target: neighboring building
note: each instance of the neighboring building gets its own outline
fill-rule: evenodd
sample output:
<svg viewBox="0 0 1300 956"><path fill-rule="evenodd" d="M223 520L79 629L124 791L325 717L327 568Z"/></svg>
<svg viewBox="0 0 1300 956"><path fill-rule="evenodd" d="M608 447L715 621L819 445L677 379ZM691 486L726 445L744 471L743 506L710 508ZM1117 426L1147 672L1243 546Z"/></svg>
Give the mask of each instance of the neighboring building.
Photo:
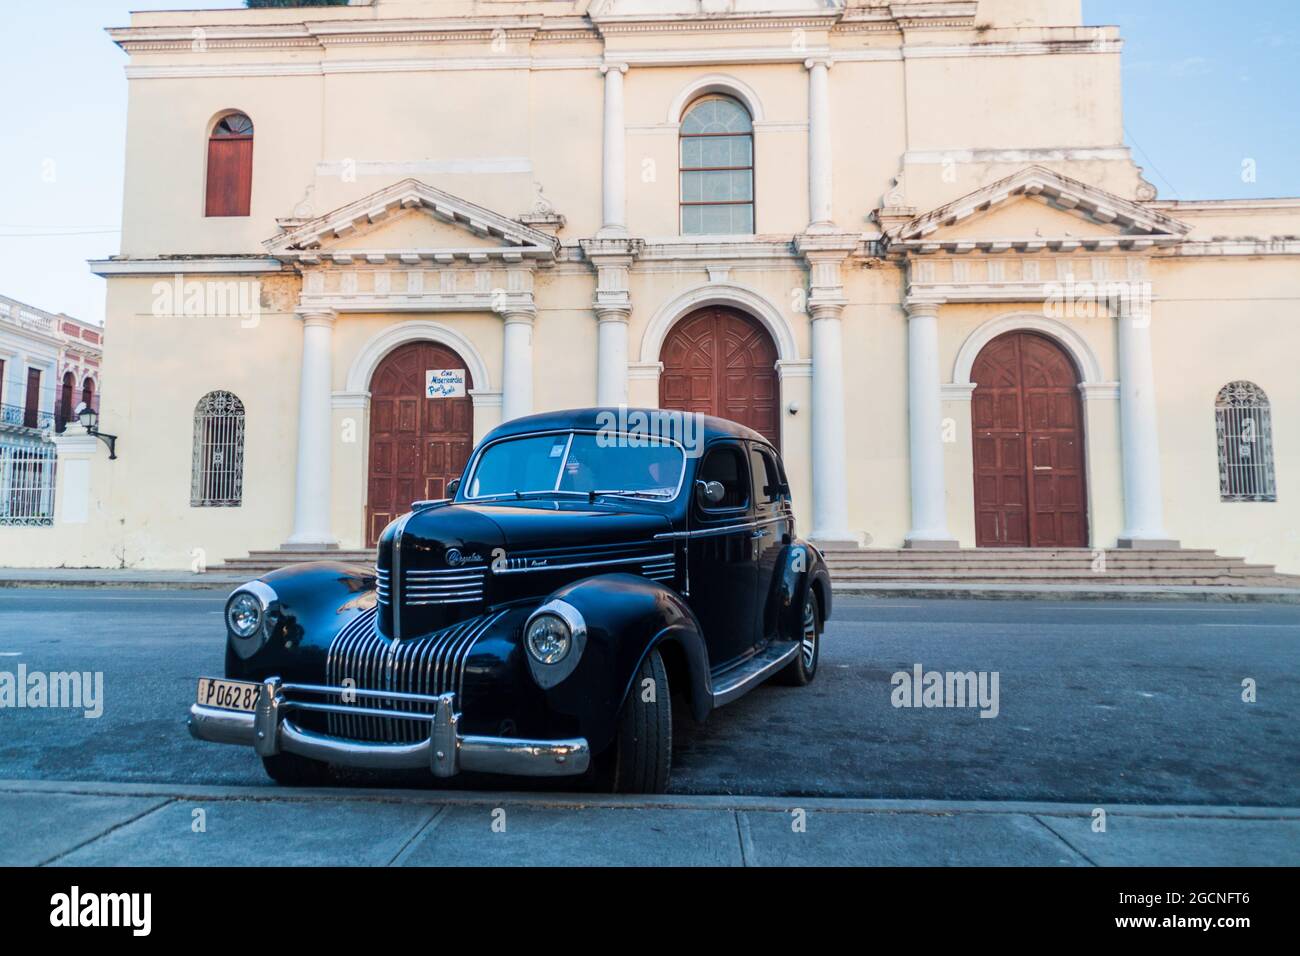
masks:
<svg viewBox="0 0 1300 956"><path fill-rule="evenodd" d="M56 451L50 436L64 430L65 423L81 401L97 408L102 350L102 329L62 314L53 314L0 295L0 526L47 526L53 524Z"/></svg>
<svg viewBox="0 0 1300 956"><path fill-rule="evenodd" d="M1161 202L1123 144L1119 31L1082 25L1079 0L353 0L351 6L138 13L112 36L131 58L122 254L93 266L108 282L109 376L102 428L121 434L118 462L98 450L76 542L29 534L21 560L178 568L276 546L364 548L414 498L439 496L475 441L503 419L542 409L621 403L711 411L755 426L783 446L804 531L828 543L882 547L1158 547L1176 541L1300 569L1300 380L1293 363L1300 346L1300 200ZM429 372L453 383L445 397L425 398Z"/></svg>

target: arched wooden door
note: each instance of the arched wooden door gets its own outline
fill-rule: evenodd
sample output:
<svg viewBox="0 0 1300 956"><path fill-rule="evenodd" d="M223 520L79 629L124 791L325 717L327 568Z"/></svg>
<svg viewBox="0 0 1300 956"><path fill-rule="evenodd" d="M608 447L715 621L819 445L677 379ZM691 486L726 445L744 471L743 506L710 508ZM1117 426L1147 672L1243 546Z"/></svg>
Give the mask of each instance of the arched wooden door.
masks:
<svg viewBox="0 0 1300 956"><path fill-rule="evenodd" d="M660 408L701 413L729 419L758 431L779 447L780 430L779 389L776 365L779 356L770 335L759 322L739 311L722 307L709 307L686 316L673 327L661 348Z"/></svg>
<svg viewBox="0 0 1300 956"><path fill-rule="evenodd" d="M446 483L463 472L473 445L473 405L468 393L474 384L464 361L453 350L433 342L414 342L397 348L383 360L371 379L368 496L366 513L367 545L373 547L387 524L409 510L413 501L445 497ZM464 394L453 397L429 397L426 392L429 371L460 370L464 372Z"/></svg>
<svg viewBox="0 0 1300 956"><path fill-rule="evenodd" d="M977 547L1088 547L1087 508L1079 377L1069 356L1050 338L1031 332L1013 332L996 338L981 351L971 372L975 387L972 408L976 526Z"/></svg>

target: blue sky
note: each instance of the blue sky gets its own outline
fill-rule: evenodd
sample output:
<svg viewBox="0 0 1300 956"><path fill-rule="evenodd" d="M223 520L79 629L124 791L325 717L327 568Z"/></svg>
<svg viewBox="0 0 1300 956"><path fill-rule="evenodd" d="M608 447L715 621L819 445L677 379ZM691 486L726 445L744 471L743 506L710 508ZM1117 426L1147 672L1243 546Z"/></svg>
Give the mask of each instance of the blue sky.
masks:
<svg viewBox="0 0 1300 956"><path fill-rule="evenodd" d="M102 322L105 284L87 272L85 260L115 254L120 219L126 97L123 54L104 36L103 27L127 24L131 9L232 7L232 0L55 0L34 4L7 0L0 15L0 62L5 66L0 154L0 292L46 309ZM1124 64L1126 129L1136 160L1167 199L1300 196L1300 84L1295 65L1300 59L1300 0L1253 0L1241 15L1221 0L1083 0L1087 23L1120 25L1126 41ZM1255 182L1243 182L1242 164L1254 162Z"/></svg>

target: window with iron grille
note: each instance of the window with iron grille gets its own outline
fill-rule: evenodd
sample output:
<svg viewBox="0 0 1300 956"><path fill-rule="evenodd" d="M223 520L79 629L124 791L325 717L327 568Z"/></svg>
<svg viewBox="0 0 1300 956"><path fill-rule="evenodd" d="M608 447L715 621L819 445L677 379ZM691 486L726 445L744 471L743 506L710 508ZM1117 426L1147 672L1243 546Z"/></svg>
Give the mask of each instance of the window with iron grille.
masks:
<svg viewBox="0 0 1300 956"><path fill-rule="evenodd" d="M18 438L0 438L0 526L49 526L53 524L55 501L55 477L57 457L55 444L48 442L25 441Z"/></svg>
<svg viewBox="0 0 1300 956"><path fill-rule="evenodd" d="M1216 402L1216 424L1221 496L1222 501L1277 501L1276 483L1271 435L1271 408L1266 394L1259 386L1247 381L1237 381L1227 385L1219 392Z"/></svg>
<svg viewBox="0 0 1300 956"><path fill-rule="evenodd" d="M241 505L244 455L245 409L239 398L230 392L214 391L204 396L196 406L194 420L194 440L191 503L192 507L237 507Z"/></svg>
<svg viewBox="0 0 1300 956"><path fill-rule="evenodd" d="M680 131L680 176L681 234L686 235L718 235L753 234L755 229L753 123L749 112L736 100L724 96L710 95L695 101L682 119Z"/></svg>

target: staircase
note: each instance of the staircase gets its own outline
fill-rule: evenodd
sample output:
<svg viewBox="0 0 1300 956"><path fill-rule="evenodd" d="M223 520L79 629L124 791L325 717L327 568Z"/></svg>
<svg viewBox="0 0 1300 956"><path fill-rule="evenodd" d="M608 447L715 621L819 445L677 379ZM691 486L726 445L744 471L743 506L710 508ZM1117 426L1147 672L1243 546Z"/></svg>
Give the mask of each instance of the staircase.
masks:
<svg viewBox="0 0 1300 956"><path fill-rule="evenodd" d="M1273 587L1300 588L1300 576L1279 574L1273 566L1248 564L1241 558L1223 557L1210 550L1107 550L1099 553L1089 549L986 549L936 550L830 549L824 552L836 591L852 592L856 586L900 584L945 584L1036 585ZM251 552L247 557L231 559L209 570L216 573L246 575L251 578L297 562L332 561L373 567L376 553L371 550L334 550L312 551L271 550Z"/></svg>
<svg viewBox="0 0 1300 956"><path fill-rule="evenodd" d="M280 550L253 551L247 557L228 559L219 565L208 568L209 572L224 574L246 574L250 579L268 572L294 564L321 561L329 561L373 567L375 563L375 550L344 550L334 549L315 551Z"/></svg>
<svg viewBox="0 0 1300 956"><path fill-rule="evenodd" d="M1300 576L1279 574L1273 566L1247 564L1244 559L1221 556L1210 550L1123 550L1059 549L867 550L831 549L824 551L836 591L867 590L864 586L897 584L937 584L1144 586L1300 587Z"/></svg>

